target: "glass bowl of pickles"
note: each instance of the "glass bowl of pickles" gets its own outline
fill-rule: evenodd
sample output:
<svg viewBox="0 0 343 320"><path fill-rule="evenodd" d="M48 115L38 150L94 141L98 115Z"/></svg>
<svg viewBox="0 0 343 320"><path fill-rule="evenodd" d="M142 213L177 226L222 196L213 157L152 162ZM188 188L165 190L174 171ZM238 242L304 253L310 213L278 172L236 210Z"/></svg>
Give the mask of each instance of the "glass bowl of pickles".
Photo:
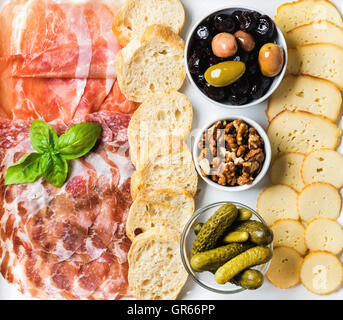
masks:
<svg viewBox="0 0 343 320"><path fill-rule="evenodd" d="M263 284L265 275L272 257L272 249L273 233L259 214L248 206L240 203L223 201L210 204L197 210L185 227L181 239L181 257L185 268L193 280L202 287L211 291L222 294L233 294L248 290L258 290Z"/></svg>

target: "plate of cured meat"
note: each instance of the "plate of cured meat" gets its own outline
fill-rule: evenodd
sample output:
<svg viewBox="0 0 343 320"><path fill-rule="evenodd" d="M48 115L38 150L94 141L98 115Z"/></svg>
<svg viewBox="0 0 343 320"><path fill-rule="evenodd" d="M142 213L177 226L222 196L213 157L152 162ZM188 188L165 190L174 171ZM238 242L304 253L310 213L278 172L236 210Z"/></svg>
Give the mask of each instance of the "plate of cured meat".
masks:
<svg viewBox="0 0 343 320"><path fill-rule="evenodd" d="M343 273L342 254L343 249L342 208L343 162L341 141L342 127L341 116L343 81L343 8L340 1L314 0L284 1L242 1L140 0L1 0L0 13L0 299L140 300L192 299L339 299L342 294Z"/></svg>

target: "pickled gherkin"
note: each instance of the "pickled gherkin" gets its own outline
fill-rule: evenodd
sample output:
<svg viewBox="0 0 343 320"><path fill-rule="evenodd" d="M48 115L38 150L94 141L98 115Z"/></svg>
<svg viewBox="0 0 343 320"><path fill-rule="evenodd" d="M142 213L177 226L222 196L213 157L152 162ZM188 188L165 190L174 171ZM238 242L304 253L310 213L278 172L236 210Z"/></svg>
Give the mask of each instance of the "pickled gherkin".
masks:
<svg viewBox="0 0 343 320"><path fill-rule="evenodd" d="M199 271L215 271L221 266L234 257L243 252L254 246L255 245L251 243L248 242L244 243L233 243L223 246L207 251L199 253L195 255L191 258L191 265L194 270Z"/></svg>
<svg viewBox="0 0 343 320"><path fill-rule="evenodd" d="M246 269L258 265L263 264L269 261L272 257L272 252L270 248L261 246L257 246L247 250L233 258L227 262L218 269L215 274L215 278L216 282L220 284L224 284L230 281L241 272Z"/></svg>
<svg viewBox="0 0 343 320"><path fill-rule="evenodd" d="M244 74L246 70L245 63L240 61L225 61L212 66L207 69L204 75L206 81L211 85L215 87L222 87L227 86L235 82L241 78Z"/></svg>
<svg viewBox="0 0 343 320"><path fill-rule="evenodd" d="M227 203L218 209L207 221L202 227L195 240L193 244L191 252L191 256L204 251L210 250L214 248L218 240L223 234L228 227L230 227L237 217L238 213L238 209L231 203Z"/></svg>
<svg viewBox="0 0 343 320"><path fill-rule="evenodd" d="M230 232L248 232L249 234L249 240L258 245L266 245L270 244L273 240L273 232L267 226L262 223L258 221L253 220L249 220L247 221L240 222L237 224L235 224Z"/></svg>
<svg viewBox="0 0 343 320"><path fill-rule="evenodd" d="M261 287L264 281L264 277L262 273L258 270L252 269L247 269L242 272L233 278L230 282L236 285L249 290L255 290Z"/></svg>

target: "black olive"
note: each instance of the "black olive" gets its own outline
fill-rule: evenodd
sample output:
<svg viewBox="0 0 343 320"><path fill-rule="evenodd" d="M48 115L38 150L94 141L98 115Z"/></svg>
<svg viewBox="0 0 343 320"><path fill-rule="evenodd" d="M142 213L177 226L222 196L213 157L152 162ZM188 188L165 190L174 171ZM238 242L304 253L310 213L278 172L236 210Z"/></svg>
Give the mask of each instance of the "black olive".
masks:
<svg viewBox="0 0 343 320"><path fill-rule="evenodd" d="M249 53L246 52L242 50L240 50L229 60L237 61L241 61L245 63L247 63L249 58Z"/></svg>
<svg viewBox="0 0 343 320"><path fill-rule="evenodd" d="M208 84L204 87L204 90L206 94L209 98L214 100L217 101L223 101L226 97L225 87L214 87Z"/></svg>
<svg viewBox="0 0 343 320"><path fill-rule="evenodd" d="M244 74L241 78L230 86L232 88L230 88L233 95L245 95L249 93L250 89L250 83L248 79Z"/></svg>
<svg viewBox="0 0 343 320"><path fill-rule="evenodd" d="M249 11L246 11L242 13L238 20L239 20L240 25L240 29L244 31L249 32L255 29L257 25L258 22L254 16L253 12Z"/></svg>
<svg viewBox="0 0 343 320"><path fill-rule="evenodd" d="M209 66L212 66L221 62L222 62L222 59L219 58L213 55L212 55L208 58Z"/></svg>
<svg viewBox="0 0 343 320"><path fill-rule="evenodd" d="M194 52L191 56L188 61L188 65L190 73L194 74L198 74L203 72L206 67L205 62L206 61L201 55L199 51L194 51Z"/></svg>
<svg viewBox="0 0 343 320"><path fill-rule="evenodd" d="M253 85L250 92L253 99L258 99L260 98L267 92L271 85L272 81L272 79L267 77L262 76L258 78L257 78L256 82Z"/></svg>
<svg viewBox="0 0 343 320"><path fill-rule="evenodd" d="M207 26L201 25L196 29L196 37L198 40L207 41L209 40L211 36L210 31Z"/></svg>
<svg viewBox="0 0 343 320"><path fill-rule="evenodd" d="M249 97L246 95L238 95L232 94L234 95L229 96L229 102L233 105L243 105L248 103L249 101Z"/></svg>
<svg viewBox="0 0 343 320"><path fill-rule="evenodd" d="M268 16L264 15L260 17L257 25L255 29L255 33L260 40L261 41L266 41L270 40L274 37L275 31L275 25L274 23Z"/></svg>
<svg viewBox="0 0 343 320"><path fill-rule="evenodd" d="M217 30L217 31L221 32L234 33L236 28L235 22L233 18L226 14L219 14L215 16L213 20L214 22L214 26Z"/></svg>
<svg viewBox="0 0 343 320"><path fill-rule="evenodd" d="M243 12L244 11L238 10L234 11L232 14L232 18L233 18L237 28L239 28L240 24L240 19Z"/></svg>

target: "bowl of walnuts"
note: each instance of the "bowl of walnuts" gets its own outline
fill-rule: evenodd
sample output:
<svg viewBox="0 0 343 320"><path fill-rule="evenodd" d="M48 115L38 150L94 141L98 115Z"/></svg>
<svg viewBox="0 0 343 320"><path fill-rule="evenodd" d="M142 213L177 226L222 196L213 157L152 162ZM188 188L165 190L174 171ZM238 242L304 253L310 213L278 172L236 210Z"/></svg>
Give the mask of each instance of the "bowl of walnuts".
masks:
<svg viewBox="0 0 343 320"><path fill-rule="evenodd" d="M251 188L260 182L267 172L271 162L271 146L267 134L259 124L253 120L246 117L228 116L227 117L215 120L203 127L195 140L193 151L193 155L196 168L202 179L210 185L218 189L226 191L243 191Z"/></svg>

